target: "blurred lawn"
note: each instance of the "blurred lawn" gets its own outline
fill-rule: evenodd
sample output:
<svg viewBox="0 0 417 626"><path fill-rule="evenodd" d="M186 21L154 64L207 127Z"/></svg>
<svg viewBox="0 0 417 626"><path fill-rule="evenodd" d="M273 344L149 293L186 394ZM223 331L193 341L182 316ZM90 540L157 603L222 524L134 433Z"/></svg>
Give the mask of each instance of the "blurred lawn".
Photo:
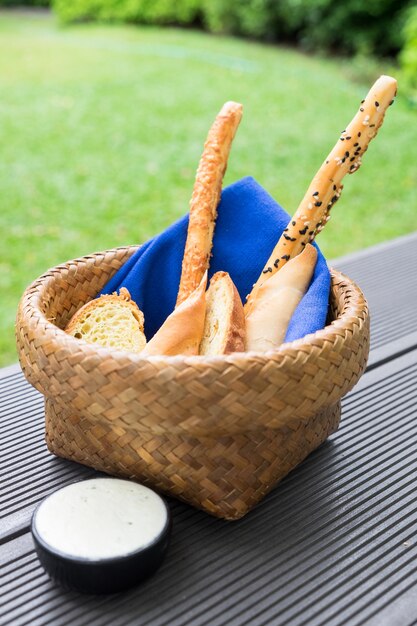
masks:
<svg viewBox="0 0 417 626"><path fill-rule="evenodd" d="M368 88L351 82L337 60L322 60L290 50L194 32L171 29L83 26L60 29L51 17L0 13L0 125L1 147L0 172L0 226L3 238L0 254L1 313L0 318L0 365L16 360L13 332L16 304L26 285L52 265L90 252L124 244L142 242L186 212L196 169L208 128L224 101L233 99L244 103L244 118L235 141L225 185L250 173L292 214L311 179ZM362 169L346 182L346 189L319 241L329 259L417 229L417 213L415 209L417 146L417 116L399 99L391 109L380 135L367 152Z"/></svg>

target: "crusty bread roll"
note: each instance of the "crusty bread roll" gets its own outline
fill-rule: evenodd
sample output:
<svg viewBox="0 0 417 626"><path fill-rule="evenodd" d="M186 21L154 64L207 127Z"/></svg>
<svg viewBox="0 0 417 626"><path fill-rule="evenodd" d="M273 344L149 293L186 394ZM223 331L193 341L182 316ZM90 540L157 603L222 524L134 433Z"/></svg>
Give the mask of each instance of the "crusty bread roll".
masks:
<svg viewBox="0 0 417 626"><path fill-rule="evenodd" d="M218 355L244 351L245 323L243 305L238 292L229 274L225 272L218 272L212 277L206 296L206 314L203 337L199 351L200 355Z"/></svg>
<svg viewBox="0 0 417 626"><path fill-rule="evenodd" d="M222 182L226 169L228 157L233 139L242 116L242 105L234 102L226 102L222 108L209 132L198 168L190 205L190 213L187 237L182 265L182 271L176 305L179 306L198 286L209 265L215 221L217 214L217 208L220 198Z"/></svg>
<svg viewBox="0 0 417 626"><path fill-rule="evenodd" d="M206 305L206 297L207 271L203 276L198 286L185 301L184 301L170 314L151 340L146 345L141 354L145 356L158 355L197 355L199 351L199 346L203 335Z"/></svg>
<svg viewBox="0 0 417 626"><path fill-rule="evenodd" d="M295 310L308 288L313 275L317 257L317 249L308 243L303 252L290 261L277 273L264 282L257 291L250 312L246 317L246 351L266 351L278 347L284 340L290 320Z"/></svg>
<svg viewBox="0 0 417 626"><path fill-rule="evenodd" d="M316 174L298 208L271 254L260 276L254 285L245 305L245 313L249 312L255 295L260 286L300 252L307 243L313 241L330 217L328 213L341 194L342 188L341 181L345 175L354 173L361 166L361 159L371 140L375 136L383 121L386 110L393 101L397 91L397 80L388 76L381 76L375 83L364 100L360 104L359 110L351 122L342 133L336 144Z"/></svg>
<svg viewBox="0 0 417 626"><path fill-rule="evenodd" d="M143 331L144 323L144 315L132 299L127 289L121 287L120 294L104 295L86 304L78 310L67 325L66 332L77 338L111 348L135 352L141 352L147 342Z"/></svg>

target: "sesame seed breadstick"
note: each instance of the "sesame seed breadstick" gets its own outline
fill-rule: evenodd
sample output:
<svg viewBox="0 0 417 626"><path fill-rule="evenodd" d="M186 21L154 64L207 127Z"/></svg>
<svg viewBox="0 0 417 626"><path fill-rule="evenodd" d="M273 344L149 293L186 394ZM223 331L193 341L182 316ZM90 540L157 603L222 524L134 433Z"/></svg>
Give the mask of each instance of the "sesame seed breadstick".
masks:
<svg viewBox="0 0 417 626"><path fill-rule="evenodd" d="M340 196L343 187L341 181L345 175L354 173L361 166L361 158L367 149L370 141L377 133L383 121L386 110L393 102L397 89L397 81L393 78L383 75L374 84L365 98L360 104L359 110L339 139L313 179L302 201L274 249L247 300L245 311L247 315L251 308L251 302L259 288L268 278L285 265L286 262L300 253L308 242L312 242L330 218L329 211Z"/></svg>
<svg viewBox="0 0 417 626"><path fill-rule="evenodd" d="M203 276L209 265L215 221L217 214L217 208L220 198L222 183L226 168L231 145L242 116L242 105L234 102L226 102L216 118L208 134L203 153L199 163L190 204L190 216L187 237L182 265L182 271L176 305L181 304L199 285Z"/></svg>

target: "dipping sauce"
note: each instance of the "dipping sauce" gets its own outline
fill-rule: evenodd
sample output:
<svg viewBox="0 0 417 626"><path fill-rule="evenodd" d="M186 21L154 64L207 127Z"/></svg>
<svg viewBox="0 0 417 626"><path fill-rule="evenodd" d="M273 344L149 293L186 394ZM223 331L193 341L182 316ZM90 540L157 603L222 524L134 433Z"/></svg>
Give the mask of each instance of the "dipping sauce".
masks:
<svg viewBox="0 0 417 626"><path fill-rule="evenodd" d="M168 545L171 524L169 510L163 499L151 489L131 481L109 478L96 478L71 484L50 495L37 507L32 520L32 532L39 558L51 577L68 587L92 593L104 593L122 590L139 582L155 571L162 561Z"/></svg>

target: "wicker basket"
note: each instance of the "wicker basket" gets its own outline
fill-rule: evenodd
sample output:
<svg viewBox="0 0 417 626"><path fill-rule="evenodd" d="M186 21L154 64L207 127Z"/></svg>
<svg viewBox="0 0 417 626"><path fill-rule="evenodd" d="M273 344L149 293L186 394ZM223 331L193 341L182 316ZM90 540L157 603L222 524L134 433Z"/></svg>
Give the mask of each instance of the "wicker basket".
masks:
<svg viewBox="0 0 417 626"><path fill-rule="evenodd" d="M369 348L369 319L366 301L358 287L342 274L332 270L331 304L328 325L325 329L266 354L238 353L222 357L142 357L132 353L112 351L77 340L61 330L79 307L94 297L110 278L135 251L137 247L125 247L83 257L52 269L26 289L19 306L16 329L20 361L25 376L46 398L46 438L49 449L55 454L112 474L137 479L217 516L232 520L242 517L293 468L337 429L340 418L340 400L356 383L365 369Z"/></svg>

